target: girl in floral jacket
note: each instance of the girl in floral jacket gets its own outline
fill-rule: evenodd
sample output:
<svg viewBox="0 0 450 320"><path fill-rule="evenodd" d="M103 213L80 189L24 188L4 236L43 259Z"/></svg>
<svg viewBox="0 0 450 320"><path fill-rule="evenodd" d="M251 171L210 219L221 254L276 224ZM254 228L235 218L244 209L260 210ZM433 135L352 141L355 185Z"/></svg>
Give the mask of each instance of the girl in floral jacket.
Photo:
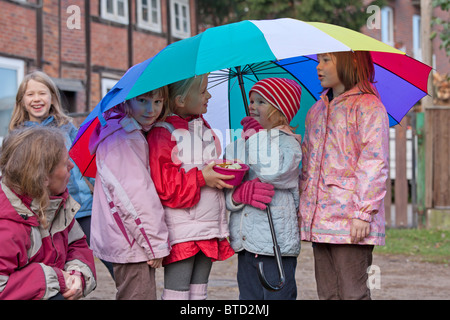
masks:
<svg viewBox="0 0 450 320"><path fill-rule="evenodd" d="M317 288L320 299L370 299L370 291L367 286L367 268L371 265L373 245L384 245L385 229L384 202L388 172L388 142L389 126L388 115L373 86L374 68L369 52L339 52L318 55L318 77L325 90L320 99L309 111L306 118L306 127L302 150L303 154L300 190L301 236L303 240L313 242Z"/></svg>

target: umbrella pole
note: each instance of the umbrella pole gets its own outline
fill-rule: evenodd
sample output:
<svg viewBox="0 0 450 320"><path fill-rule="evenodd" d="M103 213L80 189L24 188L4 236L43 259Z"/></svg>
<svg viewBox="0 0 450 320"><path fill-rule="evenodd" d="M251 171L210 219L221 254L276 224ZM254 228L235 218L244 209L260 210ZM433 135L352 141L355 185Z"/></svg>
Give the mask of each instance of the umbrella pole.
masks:
<svg viewBox="0 0 450 320"><path fill-rule="evenodd" d="M273 243L273 249L278 269L279 279L279 283L275 285L270 284L267 280L264 274L263 262L261 260L258 265L258 276L260 281L264 288L270 291L278 291L282 289L285 283L285 275L282 263L280 249L278 245L274 227L273 222L271 211L268 205L266 210L269 222Z"/></svg>
<svg viewBox="0 0 450 320"><path fill-rule="evenodd" d="M243 77L240 66L237 66L236 68L238 81L242 96L244 104L246 115L247 116L249 116L249 108L246 94L245 89Z"/></svg>

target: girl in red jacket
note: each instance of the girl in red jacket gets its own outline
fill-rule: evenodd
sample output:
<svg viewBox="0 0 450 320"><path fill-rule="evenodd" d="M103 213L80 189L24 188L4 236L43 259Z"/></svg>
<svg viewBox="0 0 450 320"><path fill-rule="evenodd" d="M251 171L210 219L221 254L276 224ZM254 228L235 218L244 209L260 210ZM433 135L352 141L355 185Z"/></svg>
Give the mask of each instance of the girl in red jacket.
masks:
<svg viewBox="0 0 450 320"><path fill-rule="evenodd" d="M229 236L223 188L233 188L225 181L234 177L219 174L212 170L214 163L206 164L209 160L216 159L221 153L219 140L201 115L207 112L207 103L211 96L207 90L208 77L204 75L188 79L169 85L169 104L172 114L167 117L164 123L160 123L151 130L147 138L149 144L151 173L155 186L165 210L165 217L169 232L169 240L172 247L170 255L164 259L164 287L162 299L207 299L207 283L213 260L224 260L235 254L226 238Z"/></svg>
<svg viewBox="0 0 450 320"><path fill-rule="evenodd" d="M13 130L3 143L0 159L0 168L2 175L0 186L0 257L0 299L18 299L23 300L56 298L74 300L86 295L96 287L94 257L86 241L86 237L78 223L74 218L80 206L69 194L67 188L73 163L70 161L62 133L56 128L40 126Z"/></svg>

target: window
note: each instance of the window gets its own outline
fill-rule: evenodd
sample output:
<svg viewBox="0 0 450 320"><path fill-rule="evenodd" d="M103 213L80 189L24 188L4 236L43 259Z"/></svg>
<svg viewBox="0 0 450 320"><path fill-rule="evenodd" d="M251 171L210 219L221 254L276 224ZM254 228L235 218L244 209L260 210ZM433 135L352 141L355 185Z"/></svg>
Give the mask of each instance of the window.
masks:
<svg viewBox="0 0 450 320"><path fill-rule="evenodd" d="M107 78L102 78L101 83L101 90L102 98L111 90L118 81L118 80Z"/></svg>
<svg viewBox="0 0 450 320"><path fill-rule="evenodd" d="M128 24L128 0L101 0L101 14L102 18L113 21L125 24Z"/></svg>
<svg viewBox="0 0 450 320"><path fill-rule="evenodd" d="M414 15L413 18L413 54L414 58L420 61L422 61L422 57L421 32L421 16L419 15Z"/></svg>
<svg viewBox="0 0 450 320"><path fill-rule="evenodd" d="M382 42L383 42L389 45L394 46L394 24L393 9L389 7L383 7L381 10L381 24Z"/></svg>
<svg viewBox="0 0 450 320"><path fill-rule="evenodd" d="M20 60L0 57L0 79L4 80L0 88L0 140L7 134L10 120L15 103L15 99L18 88L24 76L24 61Z"/></svg>
<svg viewBox="0 0 450 320"><path fill-rule="evenodd" d="M171 25L172 33L174 37L182 38L186 38L190 37L191 33L190 28L190 17L189 0L171 0Z"/></svg>
<svg viewBox="0 0 450 320"><path fill-rule="evenodd" d="M160 0L137 0L137 16L138 26L144 29L150 30L156 32L162 32L161 19L161 9Z"/></svg>

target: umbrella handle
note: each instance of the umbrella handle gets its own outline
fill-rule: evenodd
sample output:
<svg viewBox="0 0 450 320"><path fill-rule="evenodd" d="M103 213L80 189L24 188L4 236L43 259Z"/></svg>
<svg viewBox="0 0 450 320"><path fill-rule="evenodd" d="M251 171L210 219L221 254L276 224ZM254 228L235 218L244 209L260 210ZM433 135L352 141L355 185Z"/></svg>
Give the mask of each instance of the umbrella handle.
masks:
<svg viewBox="0 0 450 320"><path fill-rule="evenodd" d="M258 276L261 283L263 287L270 291L278 291L282 289L285 283L285 276L284 269L282 264L281 255L280 249L278 245L273 223L272 214L268 205L266 211L268 218L274 246L273 247L274 255L276 259L277 267L278 268L279 280L278 284L274 285L270 284L267 280L264 274L263 262L261 260L258 265Z"/></svg>

